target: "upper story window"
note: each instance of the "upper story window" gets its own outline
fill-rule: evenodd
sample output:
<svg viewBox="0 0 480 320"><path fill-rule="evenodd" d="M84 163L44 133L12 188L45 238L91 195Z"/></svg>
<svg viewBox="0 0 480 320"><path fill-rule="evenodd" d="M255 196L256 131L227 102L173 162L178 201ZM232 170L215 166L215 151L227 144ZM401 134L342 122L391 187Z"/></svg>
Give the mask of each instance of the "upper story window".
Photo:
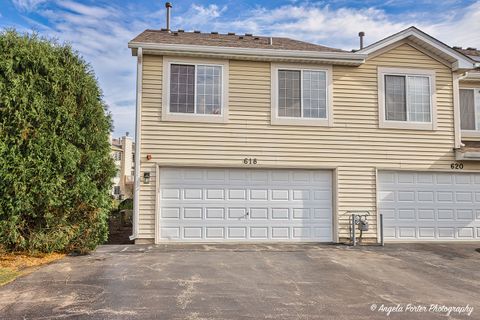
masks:
<svg viewBox="0 0 480 320"><path fill-rule="evenodd" d="M435 130L436 126L435 81L435 75L433 71L425 70L407 69L379 68L379 119L380 127L385 128L411 129L426 130Z"/></svg>
<svg viewBox="0 0 480 320"><path fill-rule="evenodd" d="M226 122L228 115L227 108L228 62L222 60L220 61L188 59L180 58L176 59L172 58L164 57L163 98L162 116L164 120L202 122Z"/></svg>
<svg viewBox="0 0 480 320"><path fill-rule="evenodd" d="M318 125L331 125L332 120L330 103L331 99L331 67L294 66L278 64L272 64L272 124L283 124L287 125L291 124Z"/></svg>
<svg viewBox="0 0 480 320"><path fill-rule="evenodd" d="M122 153L120 151L116 151L113 153L113 157L115 161L121 161L122 159Z"/></svg>
<svg viewBox="0 0 480 320"><path fill-rule="evenodd" d="M464 136L473 135L480 136L480 88L461 88L460 91L460 102L461 128L463 132L462 135Z"/></svg>

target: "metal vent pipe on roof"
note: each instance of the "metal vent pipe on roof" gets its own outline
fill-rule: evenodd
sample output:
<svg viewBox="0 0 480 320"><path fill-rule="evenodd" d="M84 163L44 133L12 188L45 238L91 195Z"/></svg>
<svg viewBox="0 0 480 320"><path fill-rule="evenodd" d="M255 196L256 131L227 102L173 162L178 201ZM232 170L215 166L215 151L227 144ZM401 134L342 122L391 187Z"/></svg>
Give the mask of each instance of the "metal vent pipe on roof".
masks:
<svg viewBox="0 0 480 320"><path fill-rule="evenodd" d="M364 45L364 40L365 32L361 31L358 35L360 39L360 50L363 49Z"/></svg>
<svg viewBox="0 0 480 320"><path fill-rule="evenodd" d="M169 33L170 31L170 9L172 8L172 4L170 2L166 2L165 4L166 10L166 28Z"/></svg>

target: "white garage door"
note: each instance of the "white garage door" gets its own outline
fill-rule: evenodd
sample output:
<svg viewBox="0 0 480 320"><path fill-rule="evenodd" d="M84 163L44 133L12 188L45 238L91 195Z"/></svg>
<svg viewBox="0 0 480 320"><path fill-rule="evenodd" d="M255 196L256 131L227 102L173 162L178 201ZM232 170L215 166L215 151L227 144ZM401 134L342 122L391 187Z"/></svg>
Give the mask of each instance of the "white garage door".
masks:
<svg viewBox="0 0 480 320"><path fill-rule="evenodd" d="M444 173L384 171L379 173L379 212L384 214L384 234L385 240L448 241L480 240L480 173Z"/></svg>
<svg viewBox="0 0 480 320"><path fill-rule="evenodd" d="M217 169L193 168L161 168L160 173L158 234L160 242L167 241L217 242L224 241L308 241L332 242L332 171L304 170Z"/></svg>

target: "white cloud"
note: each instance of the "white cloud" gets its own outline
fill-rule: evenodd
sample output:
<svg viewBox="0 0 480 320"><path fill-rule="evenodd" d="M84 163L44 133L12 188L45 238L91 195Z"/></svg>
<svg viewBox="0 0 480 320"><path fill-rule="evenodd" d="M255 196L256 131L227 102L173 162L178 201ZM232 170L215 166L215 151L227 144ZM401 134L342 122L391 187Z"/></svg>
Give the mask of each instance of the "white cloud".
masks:
<svg viewBox="0 0 480 320"><path fill-rule="evenodd" d="M411 11L394 14L388 14L382 9L372 7L359 9L346 7L334 8L328 5L322 5L307 3L295 3L278 7L273 9L260 7L251 10L235 18L222 15L223 10L216 16L210 15L208 19L201 19L195 16L200 12L208 12L208 8L190 10L178 20L184 29L198 29L208 31L213 30L223 32L233 31L240 32L249 32L264 35L284 36L348 50L358 47L358 32L363 30L366 34L366 44L372 43L408 27L414 25L444 42L450 45L475 46L480 47L480 0L470 6L447 10L443 13L419 12Z"/></svg>
<svg viewBox="0 0 480 320"><path fill-rule="evenodd" d="M26 11L31 11L35 9L41 4L47 2L47 0L12 0L13 3L18 9Z"/></svg>
<svg viewBox="0 0 480 320"><path fill-rule="evenodd" d="M211 22L218 18L221 18L222 14L226 12L227 6L220 7L214 4L211 4L207 6L201 6L193 3L187 12L173 17L174 24L182 28L186 28L186 26L193 26L198 25L205 26L207 29Z"/></svg>
<svg viewBox="0 0 480 320"><path fill-rule="evenodd" d="M464 8L458 12L450 12L448 16L440 22L431 24L419 23L419 27L426 32L451 46L457 45L465 47L473 47L480 48L480 1L479 1L469 6Z"/></svg>
<svg viewBox="0 0 480 320"><path fill-rule="evenodd" d="M205 7L199 5L193 4L192 9L199 15L207 17L216 18L220 16L222 12L223 12L228 8L225 6L221 9L220 10L218 6L214 4L210 4L209 6Z"/></svg>
<svg viewBox="0 0 480 320"><path fill-rule="evenodd" d="M49 20L49 27L38 23L34 27L43 34L72 44L72 47L76 50L92 65L104 94L104 98L109 107L113 117L115 130L113 135L123 135L127 131L134 133L136 59L132 56L127 46L127 42L149 26L146 22L138 21L136 16L131 16L114 6L88 6L72 1L57 1L58 7L38 11L37 13Z"/></svg>

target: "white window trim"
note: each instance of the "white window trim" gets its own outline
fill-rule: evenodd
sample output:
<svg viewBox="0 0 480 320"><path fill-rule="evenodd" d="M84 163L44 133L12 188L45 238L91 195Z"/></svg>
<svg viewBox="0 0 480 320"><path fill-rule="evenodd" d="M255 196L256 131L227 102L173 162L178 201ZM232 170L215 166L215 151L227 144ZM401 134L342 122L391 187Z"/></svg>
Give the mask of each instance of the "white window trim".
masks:
<svg viewBox="0 0 480 320"><path fill-rule="evenodd" d="M297 125L320 126L333 126L333 93L332 66L327 65L323 66L302 64L297 64L293 65L291 64L271 63L271 125ZM326 84L327 88L326 93L326 118L310 118L288 117L278 117L278 70L291 70L302 71L300 70L322 71L326 72ZM301 99L303 101L303 93Z"/></svg>
<svg viewBox="0 0 480 320"><path fill-rule="evenodd" d="M205 59L194 59L186 58L168 57L164 56L163 59L162 104L162 121L172 121L195 122L203 122L224 123L228 122L228 88L229 66L229 60ZM221 101L221 114L217 115L207 114L202 114L178 113L170 112L170 72L171 64L204 65L218 66L222 67L222 87L221 92L222 96ZM196 97L197 93L196 88L196 81L195 84L195 105L196 103Z"/></svg>
<svg viewBox="0 0 480 320"><path fill-rule="evenodd" d="M480 127L477 120L479 116L477 113L480 113L480 105L477 105L477 101L480 101L480 88L470 87L461 87L458 89L463 90L473 90L474 92L474 103L475 119L475 123L476 129L474 130L467 130L461 129L461 136L464 138L480 138ZM460 107L460 111L461 113L461 109Z"/></svg>
<svg viewBox="0 0 480 320"><path fill-rule="evenodd" d="M435 71L431 70L398 68L390 68L378 67L378 95L379 117L379 128L400 129L423 130L430 130L432 131L437 129L437 114L436 91ZM385 96L385 86L384 79L385 75L412 76L421 76L429 78L430 86L430 92L431 122L426 122L401 121L385 120L386 113Z"/></svg>

